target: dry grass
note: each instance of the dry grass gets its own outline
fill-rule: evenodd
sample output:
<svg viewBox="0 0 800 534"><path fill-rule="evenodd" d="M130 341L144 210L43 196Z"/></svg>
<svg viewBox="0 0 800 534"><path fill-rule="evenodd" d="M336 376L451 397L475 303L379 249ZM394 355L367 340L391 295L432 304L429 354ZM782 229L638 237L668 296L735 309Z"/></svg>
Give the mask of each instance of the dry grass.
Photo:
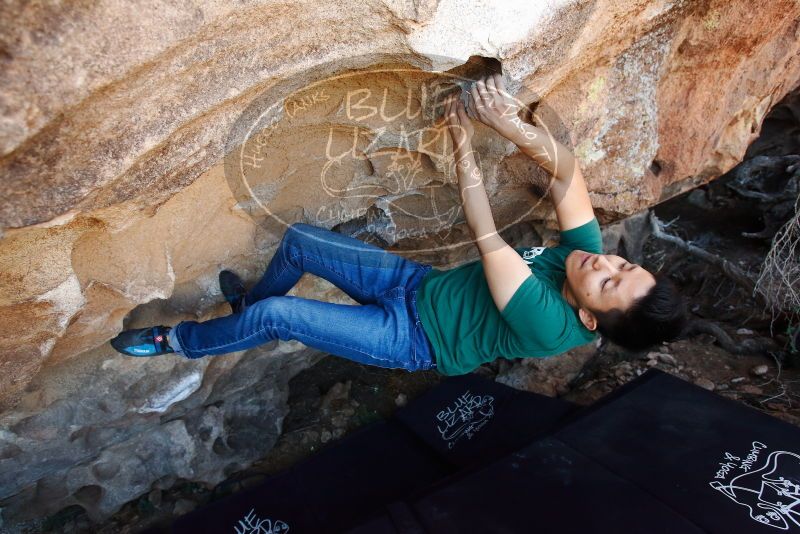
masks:
<svg viewBox="0 0 800 534"><path fill-rule="evenodd" d="M800 328L798 322L800 318L800 194L795 203L795 214L775 235L770 250L765 258L755 285L755 291L763 296L772 315L773 319L779 314L786 313L789 317L790 330ZM800 347L792 347L795 351Z"/></svg>

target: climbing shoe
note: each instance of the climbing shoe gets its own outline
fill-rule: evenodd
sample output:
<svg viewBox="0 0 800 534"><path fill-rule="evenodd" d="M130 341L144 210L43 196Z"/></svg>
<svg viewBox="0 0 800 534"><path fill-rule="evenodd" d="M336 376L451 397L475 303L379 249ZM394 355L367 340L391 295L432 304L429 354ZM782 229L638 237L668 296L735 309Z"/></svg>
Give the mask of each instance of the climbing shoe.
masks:
<svg viewBox="0 0 800 534"><path fill-rule="evenodd" d="M221 290L227 302L229 303L234 314L242 312L245 306L244 303L246 291L240 277L234 273L228 270L224 270L219 273L219 282Z"/></svg>
<svg viewBox="0 0 800 534"><path fill-rule="evenodd" d="M175 352L170 346L167 338L170 328L163 325L139 329L127 330L122 332L110 342L113 348L119 352L130 356L145 357L173 353Z"/></svg>

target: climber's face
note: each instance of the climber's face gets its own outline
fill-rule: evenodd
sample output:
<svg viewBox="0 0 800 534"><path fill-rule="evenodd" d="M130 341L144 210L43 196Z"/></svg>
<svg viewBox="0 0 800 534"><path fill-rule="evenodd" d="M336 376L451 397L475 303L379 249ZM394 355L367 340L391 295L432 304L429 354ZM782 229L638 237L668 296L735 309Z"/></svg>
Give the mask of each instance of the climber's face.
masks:
<svg viewBox="0 0 800 534"><path fill-rule="evenodd" d="M655 277L643 267L629 262L621 256L610 254L593 254L575 249L567 256L565 265L566 273L565 292L571 296L580 311L581 318L588 328L594 330L594 317L590 310L607 311L615 308L625 310L637 299L645 295L655 284Z"/></svg>

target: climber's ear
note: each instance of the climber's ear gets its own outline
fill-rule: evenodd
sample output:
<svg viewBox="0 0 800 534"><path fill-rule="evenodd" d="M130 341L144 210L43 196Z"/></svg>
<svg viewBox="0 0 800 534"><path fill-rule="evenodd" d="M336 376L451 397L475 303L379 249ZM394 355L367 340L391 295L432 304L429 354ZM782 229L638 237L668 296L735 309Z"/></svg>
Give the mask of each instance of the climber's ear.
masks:
<svg viewBox="0 0 800 534"><path fill-rule="evenodd" d="M590 311L584 307L580 307L578 311L579 317L581 321L588 330L593 331L597 328L597 320L594 314Z"/></svg>

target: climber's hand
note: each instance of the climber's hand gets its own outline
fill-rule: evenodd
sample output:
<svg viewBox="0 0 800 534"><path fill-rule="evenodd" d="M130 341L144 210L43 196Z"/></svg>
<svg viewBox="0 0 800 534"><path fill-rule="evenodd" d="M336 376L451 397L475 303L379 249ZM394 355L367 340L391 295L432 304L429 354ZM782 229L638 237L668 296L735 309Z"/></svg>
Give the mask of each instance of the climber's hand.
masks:
<svg viewBox="0 0 800 534"><path fill-rule="evenodd" d="M454 152L460 155L463 155L472 150L471 143L474 132L474 127L460 98L460 89L456 92L449 95L445 98L444 114L445 124L447 126L454 145Z"/></svg>
<svg viewBox="0 0 800 534"><path fill-rule="evenodd" d="M492 128L502 135L516 128L512 121L518 119L518 113L522 106L508 93L501 75L496 73L477 80L472 86L471 90L468 94L471 117Z"/></svg>

